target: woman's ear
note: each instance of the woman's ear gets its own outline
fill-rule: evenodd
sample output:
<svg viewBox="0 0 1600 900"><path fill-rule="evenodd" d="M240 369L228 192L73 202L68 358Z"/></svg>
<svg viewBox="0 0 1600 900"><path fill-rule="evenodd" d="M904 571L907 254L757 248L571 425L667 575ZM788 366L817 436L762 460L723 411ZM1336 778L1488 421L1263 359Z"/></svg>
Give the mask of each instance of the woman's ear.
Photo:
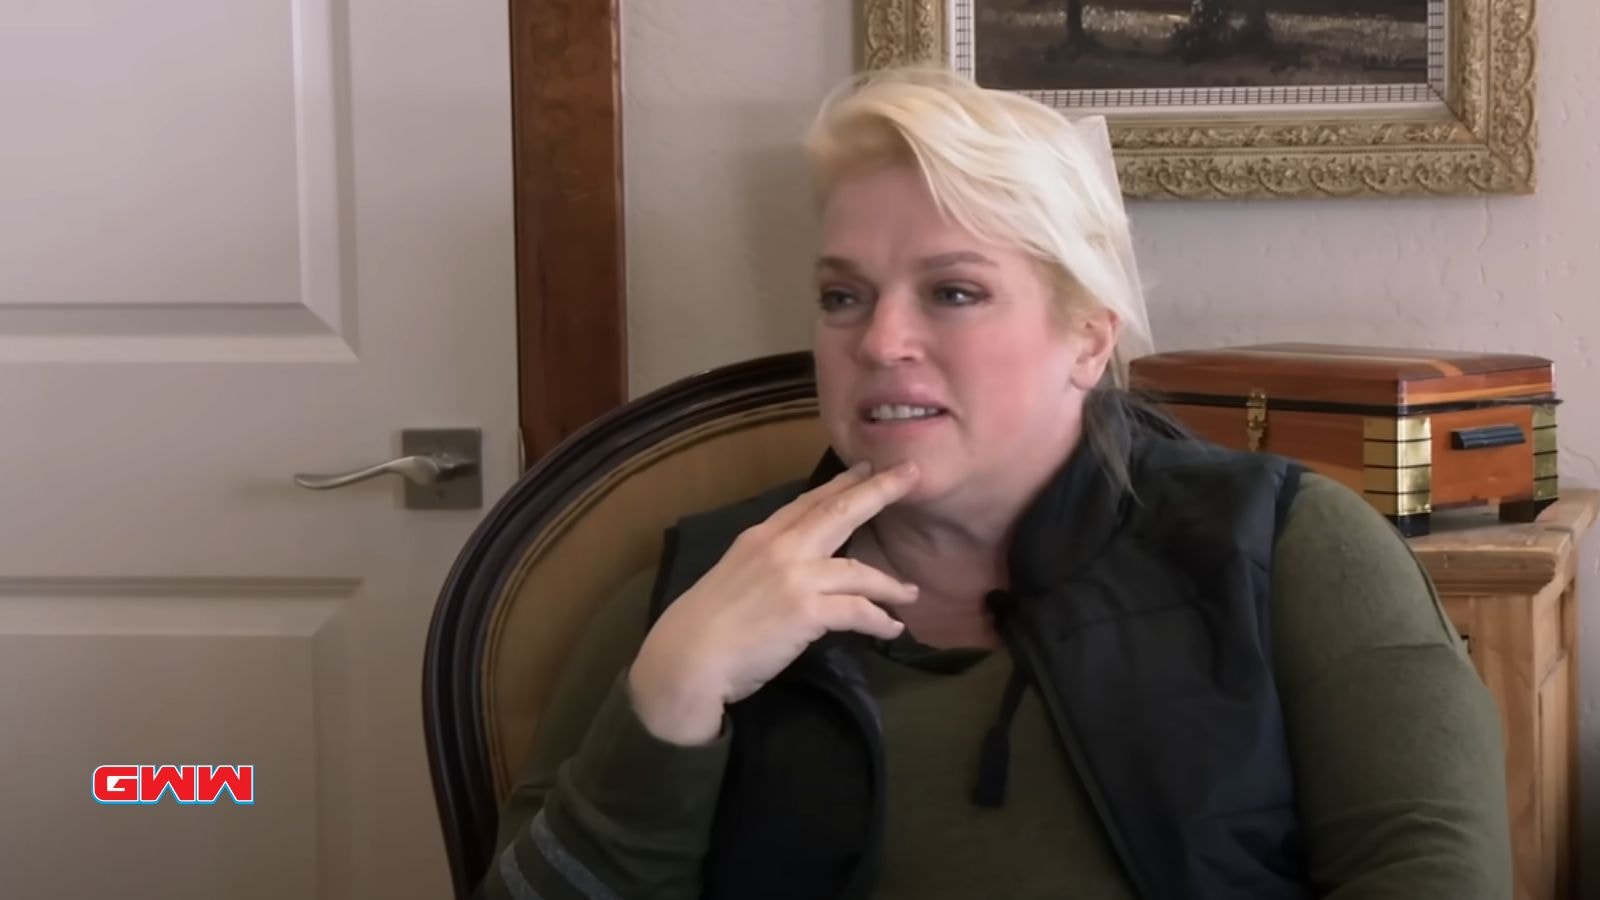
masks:
<svg viewBox="0 0 1600 900"><path fill-rule="evenodd" d="M1120 318L1112 310L1096 307L1079 314L1076 329L1079 345L1070 373L1070 380L1074 387L1086 393L1100 384L1114 353L1121 326Z"/></svg>

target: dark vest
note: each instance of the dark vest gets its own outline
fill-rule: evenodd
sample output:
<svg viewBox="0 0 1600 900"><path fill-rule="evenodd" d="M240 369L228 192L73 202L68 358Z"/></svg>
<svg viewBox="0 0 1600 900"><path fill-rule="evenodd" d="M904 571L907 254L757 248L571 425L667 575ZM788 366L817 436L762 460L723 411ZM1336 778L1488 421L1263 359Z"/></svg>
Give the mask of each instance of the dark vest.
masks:
<svg viewBox="0 0 1600 900"><path fill-rule="evenodd" d="M1272 665L1268 617L1273 546L1299 477L1299 467L1281 457L1237 452L1139 427L1116 415L1134 494L1115 488L1086 441L1022 515L1010 550L1010 589L990 596L1001 636L1043 703L1137 893L1147 900L1309 898L1290 760ZM729 710L734 736L705 873L707 900L858 900L871 896L885 824L885 759L877 709L849 645L868 639L834 634L812 646L778 678ZM653 602L656 615L712 567L738 534L843 467L830 451L811 478L713 512L685 519L669 532Z"/></svg>

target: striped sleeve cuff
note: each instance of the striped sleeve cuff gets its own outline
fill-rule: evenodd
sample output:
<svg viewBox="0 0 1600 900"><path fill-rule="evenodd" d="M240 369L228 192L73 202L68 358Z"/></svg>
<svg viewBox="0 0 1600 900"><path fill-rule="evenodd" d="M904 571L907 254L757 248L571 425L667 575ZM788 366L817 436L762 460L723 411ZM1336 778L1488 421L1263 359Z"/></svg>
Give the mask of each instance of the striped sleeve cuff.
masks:
<svg viewBox="0 0 1600 900"><path fill-rule="evenodd" d="M583 900L622 900L584 863L576 858L549 829L545 813L541 811L531 822L524 833L504 848L496 859L494 874L503 895L514 900L567 900L574 897Z"/></svg>

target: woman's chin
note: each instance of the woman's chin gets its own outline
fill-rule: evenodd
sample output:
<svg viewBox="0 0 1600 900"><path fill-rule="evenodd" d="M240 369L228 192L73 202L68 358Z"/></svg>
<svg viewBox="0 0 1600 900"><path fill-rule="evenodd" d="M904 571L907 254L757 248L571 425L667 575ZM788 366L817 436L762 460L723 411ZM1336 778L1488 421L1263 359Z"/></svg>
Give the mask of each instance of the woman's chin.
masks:
<svg viewBox="0 0 1600 900"><path fill-rule="evenodd" d="M919 473L916 483L904 497L897 501L897 505L912 506L923 506L933 503L946 495L951 486L948 473L926 460L911 458L918 465ZM887 465L894 465L906 460L895 460ZM882 470L875 467L875 471Z"/></svg>
<svg viewBox="0 0 1600 900"><path fill-rule="evenodd" d="M918 481L908 494L898 502L902 504L916 504L925 503L943 495L950 486L950 474L933 459L929 458L932 454L907 452L905 448L861 447L840 454L841 461L848 467L862 461L869 462L873 474L884 472L906 462L913 462L919 467Z"/></svg>
<svg viewBox="0 0 1600 900"><path fill-rule="evenodd" d="M876 474L888 471L901 464L909 461L918 464L919 470L925 467L925 463L914 455L901 452L869 452L857 458L870 463L872 473ZM846 459L846 465L850 465L852 460ZM919 487L922 480L919 476Z"/></svg>

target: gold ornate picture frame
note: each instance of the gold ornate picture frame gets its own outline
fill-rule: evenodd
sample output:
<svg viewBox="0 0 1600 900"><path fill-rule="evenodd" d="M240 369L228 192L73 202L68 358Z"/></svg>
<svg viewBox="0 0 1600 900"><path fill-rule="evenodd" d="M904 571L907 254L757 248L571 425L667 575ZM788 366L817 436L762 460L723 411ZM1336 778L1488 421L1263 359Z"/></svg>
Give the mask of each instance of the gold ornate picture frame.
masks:
<svg viewBox="0 0 1600 900"><path fill-rule="evenodd" d="M1347 91L1324 103L1226 102L1152 104L1146 98L1173 92L1099 91L1089 107L1073 103L1087 93L1064 86L1022 91L1073 114L1103 114L1108 118L1125 195L1145 199L1285 198L1379 196L1527 194L1536 186L1536 57L1535 0L1430 0L1430 84L1419 85L1401 101L1351 102ZM974 72L975 11L991 0L860 0L863 67L871 70L911 63L939 63L985 80L983 71ZM1086 0L1090 5L1115 9L1121 0ZM1027 0L1031 6L1046 6L1046 0ZM1121 94L1139 102L1118 104Z"/></svg>

